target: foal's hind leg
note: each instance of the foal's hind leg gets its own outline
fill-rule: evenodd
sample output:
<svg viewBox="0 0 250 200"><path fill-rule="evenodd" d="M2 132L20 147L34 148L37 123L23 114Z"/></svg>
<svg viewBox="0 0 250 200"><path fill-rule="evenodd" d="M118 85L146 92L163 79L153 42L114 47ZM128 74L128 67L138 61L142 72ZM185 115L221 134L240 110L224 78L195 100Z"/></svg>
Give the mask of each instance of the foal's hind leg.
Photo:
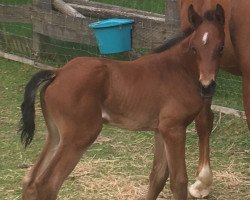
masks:
<svg viewBox="0 0 250 200"><path fill-rule="evenodd" d="M199 140L199 165L198 165L196 181L194 184L189 187L189 193L194 197L199 198L203 198L209 195L210 191L210 187L212 184L212 172L210 168L209 147L209 137L211 133L213 126L213 117L214 119L213 113L211 109L211 100L206 100L204 105L201 111L195 120L196 128L198 134Z"/></svg>
<svg viewBox="0 0 250 200"><path fill-rule="evenodd" d="M55 200L57 196L59 190L65 178L67 177L77 164L83 153L87 148L88 146L92 144L98 135L102 127L101 114L100 110L98 108L95 103L95 108L89 105L89 107L82 110L88 110L86 113L80 116L75 116L78 118L68 118L63 112L61 118L57 120L58 128L60 135L60 142L58 147L54 155L42 173L35 177L33 182L26 187L26 190L23 191L23 200ZM35 168L39 168L41 166L35 166Z"/></svg>
<svg viewBox="0 0 250 200"><path fill-rule="evenodd" d="M26 192L22 194L25 194L29 196L34 196L33 192L37 192L36 191L30 190L28 189L30 185L34 182L36 177L40 176L44 171L46 167L47 167L49 163L56 151L59 141L60 140L58 131L55 125L47 118L45 118L46 123L48 131L48 135L47 135L45 144L41 153L40 154L38 159L35 164L30 170L27 174L23 179L23 191L27 191ZM25 196L23 196L23 199L25 199Z"/></svg>
<svg viewBox="0 0 250 200"><path fill-rule="evenodd" d="M42 151L37 161L33 167L30 170L23 179L23 199L28 199L32 200L35 195L36 193L37 192L33 190L31 189L30 191L30 187L34 182L36 178L37 177L43 173L49 162L52 158L57 148L58 144L58 142L52 139L51 136L48 136L46 140L46 142ZM25 198L25 196L27 196L30 198Z"/></svg>
<svg viewBox="0 0 250 200"><path fill-rule="evenodd" d="M153 166L151 171L150 178L149 187L147 195L146 200L156 200L159 194L162 190L163 189L169 174L168 168L164 141L160 133L155 133L155 145Z"/></svg>
<svg viewBox="0 0 250 200"><path fill-rule="evenodd" d="M34 181L35 177L41 175L44 170L47 166L49 162L52 158L55 152L58 145L60 139L59 137L59 133L57 128L48 115L46 111L46 106L42 97L41 100L41 105L43 113L47 128L48 132L43 150L40 154L39 158L36 163L30 170L24 178L23 181L23 190L26 190L26 187ZM42 91L41 96L42 96L44 91Z"/></svg>

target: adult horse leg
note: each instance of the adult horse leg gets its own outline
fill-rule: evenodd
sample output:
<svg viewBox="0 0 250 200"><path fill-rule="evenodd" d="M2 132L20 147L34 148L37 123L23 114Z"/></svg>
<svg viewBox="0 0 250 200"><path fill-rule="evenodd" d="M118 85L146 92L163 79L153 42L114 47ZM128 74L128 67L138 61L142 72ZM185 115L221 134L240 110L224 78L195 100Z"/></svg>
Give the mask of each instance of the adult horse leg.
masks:
<svg viewBox="0 0 250 200"><path fill-rule="evenodd" d="M213 126L213 121L214 117L213 113L211 109L211 100L207 99L205 102L203 107L201 111L195 120L196 129L198 134L199 140L199 161L198 168L196 174L196 182L192 185L189 188L189 193L194 197L198 198L202 198L208 196L210 191L210 187L212 183L212 172L210 167L209 148L209 139Z"/></svg>
<svg viewBox="0 0 250 200"><path fill-rule="evenodd" d="M89 101L89 103L85 106L80 107L75 109L80 111L78 114L74 113L74 117L68 113L61 113L61 117L56 118L59 120L54 119L55 123L58 128L60 136L60 141L57 149L52 158L48 163L42 173L35 177L33 181L27 186L23 192L23 200L55 200L57 196L59 190L65 178L67 177L77 164L83 153L87 148L88 146L92 144L98 135L102 127L101 111L98 106L100 104ZM34 168L40 168L39 161ZM79 114L82 110L82 108L84 113Z"/></svg>
<svg viewBox="0 0 250 200"><path fill-rule="evenodd" d="M154 159L153 164L153 165L150 176L148 193L147 194L146 200L156 200L159 194L163 189L167 179L169 175L168 167L167 162L166 154L165 149L165 144L161 134L157 133L155 133Z"/></svg>
<svg viewBox="0 0 250 200"><path fill-rule="evenodd" d="M246 52L242 52L243 55L244 53L244 57L242 54L240 57L240 63L242 70L242 81L243 97L244 109L245 111L248 128L250 130L250 95L250 59L247 55L247 52L250 52L250 47Z"/></svg>
<svg viewBox="0 0 250 200"><path fill-rule="evenodd" d="M185 145L186 131L186 127L183 125L176 123L178 120L166 117L165 120L161 121L159 126L159 130L162 135L163 139L165 143L165 148L168 166L170 178L170 187L173 194L175 200L186 200L187 198L187 185L188 181L186 169L185 158Z"/></svg>
<svg viewBox="0 0 250 200"><path fill-rule="evenodd" d="M247 119L247 123L250 131L250 75L250 59L249 55L250 49L249 45L245 45L249 40L250 28L248 25L250 22L250 16L249 12L250 6L250 2L242 0L235 1L237 2L232 1L232 15L230 21L230 34L232 42L235 48L236 55L238 56L240 64L241 72L242 72L243 96L244 108Z"/></svg>
<svg viewBox="0 0 250 200"><path fill-rule="evenodd" d="M248 128L250 131L250 104L249 106L250 98L250 72L243 74L243 99L245 112L247 120ZM248 65L250 68L250 59Z"/></svg>

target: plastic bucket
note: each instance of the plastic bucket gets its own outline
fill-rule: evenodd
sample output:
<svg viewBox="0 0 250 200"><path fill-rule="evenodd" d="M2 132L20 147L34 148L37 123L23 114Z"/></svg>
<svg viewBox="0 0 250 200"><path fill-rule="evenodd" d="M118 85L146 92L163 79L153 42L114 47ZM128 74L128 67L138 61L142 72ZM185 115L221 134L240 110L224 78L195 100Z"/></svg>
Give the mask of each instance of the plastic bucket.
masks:
<svg viewBox="0 0 250 200"><path fill-rule="evenodd" d="M111 18L113 19L104 20L89 24L89 27L94 30L99 49L101 54L105 54L118 53L127 51L131 50L131 35L132 25L134 21L133 19L123 19Z"/></svg>

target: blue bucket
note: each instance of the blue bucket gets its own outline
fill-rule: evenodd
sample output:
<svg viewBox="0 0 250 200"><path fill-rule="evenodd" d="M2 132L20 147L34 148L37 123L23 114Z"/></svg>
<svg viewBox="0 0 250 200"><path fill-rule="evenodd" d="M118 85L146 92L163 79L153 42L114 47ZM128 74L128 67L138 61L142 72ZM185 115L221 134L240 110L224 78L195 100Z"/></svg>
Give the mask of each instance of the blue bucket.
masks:
<svg viewBox="0 0 250 200"><path fill-rule="evenodd" d="M131 50L131 37L132 23L135 21L132 19L123 19L111 18L113 19L104 20L89 24L89 27L94 30L98 45L101 54L105 54L118 53L127 51Z"/></svg>

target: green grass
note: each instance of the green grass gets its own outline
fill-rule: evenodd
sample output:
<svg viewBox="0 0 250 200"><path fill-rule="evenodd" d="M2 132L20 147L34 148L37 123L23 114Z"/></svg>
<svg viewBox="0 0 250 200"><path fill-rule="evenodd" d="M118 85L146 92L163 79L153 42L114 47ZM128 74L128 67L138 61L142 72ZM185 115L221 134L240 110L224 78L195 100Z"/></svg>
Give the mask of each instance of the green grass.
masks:
<svg viewBox="0 0 250 200"><path fill-rule="evenodd" d="M235 108L233 109L243 110L243 103L242 98L243 100L242 93L242 77L238 77L222 71L220 71L218 75L216 83L217 83L216 91L215 96L213 99L213 104L222 106L226 107Z"/></svg>
<svg viewBox="0 0 250 200"><path fill-rule="evenodd" d="M32 4L32 0L0 0L0 4L13 5L21 5L28 4Z"/></svg>
<svg viewBox="0 0 250 200"><path fill-rule="evenodd" d="M60 200L77 200L81 199L92 200L137 200L145 194L148 182L148 177L151 167L152 162L153 134L149 132L132 132L111 127L105 126L97 142L88 150L79 163L73 173L68 177L60 191ZM38 108L37 117L37 131L32 145L25 150L20 143L20 137L17 133L18 124L20 117L20 105L22 100L23 90L25 85L30 78L37 70L32 67L0 58L0 72L1 76L0 83L0 166L0 200L8 200L21 199L21 180L27 170L22 167L32 164L36 159L43 145L45 128L41 114ZM215 120L215 124L216 128L213 133L211 139L211 160L214 176L214 181L211 194L208 200L246 200L250 198L250 141L249 132L246 125L245 120L217 113ZM187 164L190 183L194 182L195 169L197 165L198 157L197 137L195 133L193 125L191 125L188 130L186 146L187 152ZM169 184L167 184L164 191L160 196L170 200L171 195L169 188Z"/></svg>
<svg viewBox="0 0 250 200"><path fill-rule="evenodd" d="M0 28L1 32L4 32L5 34L9 34L7 33L21 37L33 38L32 37L32 26L31 24L17 23L9 23L1 22L0 24Z"/></svg>
<svg viewBox="0 0 250 200"><path fill-rule="evenodd" d="M128 0L119 0L121 1L113 0L93 0L93 1L115 5L125 7L142 10L152 12L163 14L165 13L165 0L154 0L156 1L148 0Z"/></svg>
<svg viewBox="0 0 250 200"><path fill-rule="evenodd" d="M18 63L12 62L2 59L0 59L0 72L1 76L0 87L0 125L0 153L1 151L0 160L0 199L14 199L20 197L20 179L24 171L18 168L19 164L25 161L24 157L25 155L19 143L19 137L17 134L17 127L19 115L19 106L22 99L23 88L25 84L25 82L35 71L34 69L26 67Z"/></svg>
<svg viewBox="0 0 250 200"><path fill-rule="evenodd" d="M110 4L120 6L131 8L138 9L146 11L164 14L165 10L165 0L158 0L154 1L150 0L122 0L116 1L118 0L92 0L97 2ZM0 4L13 5L19 5L32 4L32 0L0 0Z"/></svg>

